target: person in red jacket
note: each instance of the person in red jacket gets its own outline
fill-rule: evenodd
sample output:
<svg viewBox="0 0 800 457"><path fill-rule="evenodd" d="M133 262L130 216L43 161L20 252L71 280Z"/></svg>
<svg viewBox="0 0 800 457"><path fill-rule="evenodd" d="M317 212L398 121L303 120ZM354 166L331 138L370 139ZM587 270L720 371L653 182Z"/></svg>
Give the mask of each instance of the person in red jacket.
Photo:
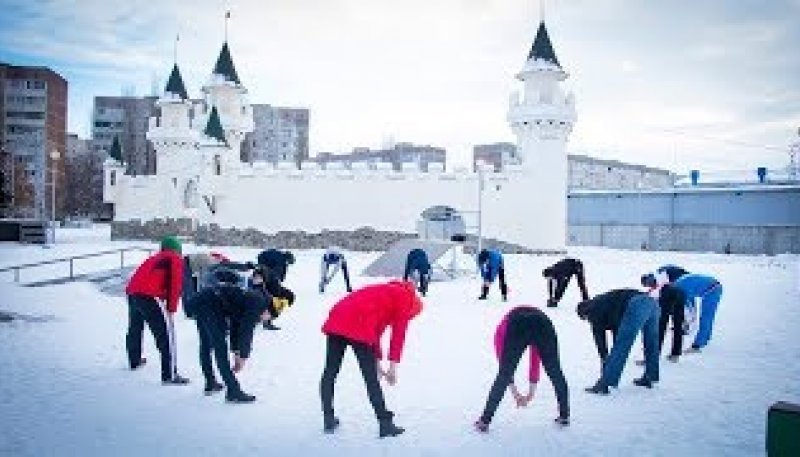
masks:
<svg viewBox="0 0 800 457"><path fill-rule="evenodd" d="M181 244L174 236L167 236L161 240L161 250L147 259L136 269L125 290L128 298L129 310L129 320L126 341L126 347L131 370L135 370L146 362L141 355L144 324L147 324L154 336L161 361L161 378L164 385L181 385L188 384L189 380L177 374L173 316L178 308L178 301L181 296L183 279L183 260L181 256Z"/></svg>
<svg viewBox="0 0 800 457"><path fill-rule="evenodd" d="M333 306L321 331L327 335L327 349L325 366L320 383L320 390L324 420L324 432L333 433L340 423L333 410L334 385L341 366L345 350L349 346L353 349L366 385L369 399L379 421L379 437L396 436L403 433L404 429L393 424L393 413L387 409L379 381L379 373L391 386L397 381L396 364L400 361L408 323L421 312L422 303L415 290L413 283L404 281L392 281L384 284L366 286L347 295ZM388 326L392 328L388 357L390 362L386 371L380 368L378 361L383 358L379 340Z"/></svg>

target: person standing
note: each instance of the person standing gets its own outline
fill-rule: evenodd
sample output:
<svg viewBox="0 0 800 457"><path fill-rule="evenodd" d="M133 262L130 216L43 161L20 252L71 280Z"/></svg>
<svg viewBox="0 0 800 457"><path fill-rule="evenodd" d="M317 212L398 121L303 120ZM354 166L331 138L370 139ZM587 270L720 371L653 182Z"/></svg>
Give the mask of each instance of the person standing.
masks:
<svg viewBox="0 0 800 457"><path fill-rule="evenodd" d="M715 278L707 275L695 274L688 274L679 278L673 285L684 293L687 307L693 309L695 313L699 310L699 322L696 336L692 345L686 352L699 352L707 346L712 336L714 321L722 293L722 284Z"/></svg>
<svg viewBox="0 0 800 457"><path fill-rule="evenodd" d="M188 379L178 374L173 315L177 310L182 291L183 273L183 260L181 256L181 243L175 236L166 236L161 240L160 251L146 259L135 271L129 281L125 290L127 296L129 316L126 340L126 347L130 368L134 370L142 366L147 360L141 356L144 325L147 324L155 339L156 346L160 354L162 383L166 385L182 385L190 383Z"/></svg>
<svg viewBox="0 0 800 457"><path fill-rule="evenodd" d="M572 258L566 258L559 261L553 265L543 270L543 277L547 280L548 290L548 296L547 307L556 307L563 296L570 281L573 275L576 277L583 301L590 300L585 281L585 275L583 263L580 260Z"/></svg>
<svg viewBox="0 0 800 457"><path fill-rule="evenodd" d="M484 411L475 423L476 430L486 432L499 404L509 386L517 407L526 407L533 399L540 376L540 365L543 366L555 389L559 413L556 422L561 425L568 425L570 414L567 383L560 365L556 332L551 320L540 310L531 306L518 306L507 313L497 327L494 338L495 351L499 362L499 370L488 396ZM529 348L530 356L529 378L530 386L528 394L521 395L514 382L514 374L525 348Z"/></svg>
<svg viewBox="0 0 800 457"><path fill-rule="evenodd" d="M660 313L659 306L654 299L644 292L634 289L615 289L580 303L576 309L580 318L590 323L596 346L602 363L601 376L593 386L586 389L588 393L609 394L609 387L617 387L625 364L637 335L641 330L643 337L645 360L645 372L642 377L634 380L635 385L651 388L653 383L659 381L658 328ZM613 345L609 353L607 346L606 331L611 330L614 337Z"/></svg>
<svg viewBox="0 0 800 457"><path fill-rule="evenodd" d="M332 280L341 268L344 279L346 288L348 293L352 291L346 259L340 249L333 247L329 247L322 256L321 267L321 275L319 288L320 293L324 293L325 288Z"/></svg>
<svg viewBox="0 0 800 457"><path fill-rule="evenodd" d="M200 364L205 380L204 394L210 395L224 388L215 378L212 365L212 351L216 360L217 368L227 388L225 400L234 403L251 403L257 398L244 392L234 374L242 370L251 353L254 328L261 320L270 318L275 312L268 300L254 291L247 291L227 280L236 276L232 270L219 270L219 283L206 286L190 299L197 323L200 344L199 349ZM234 366L230 367L226 334L230 335L230 348L234 354Z"/></svg>
<svg viewBox="0 0 800 457"><path fill-rule="evenodd" d="M379 438L401 435L405 430L393 423L394 414L387 409L379 380L379 373L391 386L397 382L396 365L400 362L408 324L422 311L422 302L415 292L413 283L402 281L391 281L387 283L367 286L346 295L333 306L321 330L326 336L326 360L320 383L320 393L323 415L324 432L333 433L340 423L334 412L334 386L343 361L345 351L349 346L355 354L367 389L368 397L379 424ZM383 356L380 340L387 327L392 327L388 354L389 364L385 371L380 368L379 361Z"/></svg>
<svg viewBox="0 0 800 457"><path fill-rule="evenodd" d="M499 280L499 286L503 301L507 301L508 289L506 282L503 257L500 251L493 249L482 249L478 255L477 260L481 276L483 280L481 294L478 299L481 300L486 300L488 295L491 284L497 279Z"/></svg>
<svg viewBox="0 0 800 457"><path fill-rule="evenodd" d="M408 253L404 271L403 280L408 281L412 279L416 283L418 291L424 296L426 295L432 272L432 268L426 252L420 248L415 248Z"/></svg>

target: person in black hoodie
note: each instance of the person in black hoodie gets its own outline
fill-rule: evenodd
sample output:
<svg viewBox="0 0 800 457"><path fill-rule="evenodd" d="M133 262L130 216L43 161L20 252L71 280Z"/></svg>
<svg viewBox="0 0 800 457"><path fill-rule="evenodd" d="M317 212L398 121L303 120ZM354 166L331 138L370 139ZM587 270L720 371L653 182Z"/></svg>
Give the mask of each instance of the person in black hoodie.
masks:
<svg viewBox="0 0 800 457"><path fill-rule="evenodd" d="M548 294L547 307L556 307L563 296L570 281L573 275L575 276L584 301L589 299L589 295L586 287L583 263L579 260L572 258L566 258L543 270L542 275L546 278L548 287Z"/></svg>
<svg viewBox="0 0 800 457"><path fill-rule="evenodd" d="M660 313L658 303L646 293L635 289L615 289L582 302L577 306L577 312L580 318L586 320L590 323L599 355L602 362L601 376L594 386L587 388L587 392L599 394L609 394L609 387L617 387L626 361L638 333L642 330L645 355L645 374L634 381L635 385L651 388L653 383L659 381L658 330ZM615 338L610 353L607 346L606 330L611 330Z"/></svg>
<svg viewBox="0 0 800 457"><path fill-rule="evenodd" d="M217 382L213 372L211 356L213 350L218 370L227 388L226 401L236 403L249 403L255 401L255 396L247 394L243 391L234 373L242 370L251 352L254 329L258 322L271 317L275 312L272 304L261 295L232 284L238 274L229 270L223 270L217 273L219 283L202 289L190 299L192 310L197 323L200 340L199 356L201 366L206 382L204 391L206 395L222 390L223 386ZM230 348L234 354L234 364L231 368L226 340L226 333L230 333Z"/></svg>
<svg viewBox="0 0 800 457"><path fill-rule="evenodd" d="M418 290L422 296L426 296L428 285L430 281L432 268L426 252L420 248L415 248L408 253L405 266L403 278L404 281L409 281L409 278L414 278Z"/></svg>
<svg viewBox="0 0 800 457"><path fill-rule="evenodd" d="M263 328L269 330L280 330L280 328L274 325L273 320L287 307L292 305L295 300L295 294L289 289L283 286L289 265L294 264L295 259L292 253L288 251L281 251L274 249L268 249L261 252L257 258L257 266L249 282L249 287L279 304L276 314L270 319L264 321Z"/></svg>

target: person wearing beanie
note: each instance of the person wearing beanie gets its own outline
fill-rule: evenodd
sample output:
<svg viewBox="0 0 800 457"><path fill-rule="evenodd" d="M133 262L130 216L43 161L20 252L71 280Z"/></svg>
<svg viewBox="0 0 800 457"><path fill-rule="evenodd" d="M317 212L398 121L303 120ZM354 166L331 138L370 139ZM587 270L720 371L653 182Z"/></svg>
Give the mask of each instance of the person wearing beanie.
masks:
<svg viewBox="0 0 800 457"><path fill-rule="evenodd" d="M547 280L548 290L548 296L547 307L556 307L562 298L573 275L576 277L583 301L589 300L589 296L586 285L585 276L585 272L583 264L580 260L572 258L566 258L559 261L553 265L543 270L542 275Z"/></svg>
<svg viewBox="0 0 800 457"><path fill-rule="evenodd" d="M149 327L155 339L157 348L160 354L162 383L166 385L186 385L190 380L179 375L177 369L177 358L173 315L177 312L179 300L182 294L184 262L180 255L181 247L180 242L173 236L162 238L160 251L146 259L134 272L125 289L128 301L129 317L126 339L126 347L130 368L134 370L142 366L146 360L142 355L142 338L145 323Z"/></svg>
<svg viewBox="0 0 800 457"><path fill-rule="evenodd" d="M413 280L416 284L418 291L424 296L426 295L431 278L432 270L427 254L422 248L413 248L407 255L404 272L403 279L405 281Z"/></svg>
<svg viewBox="0 0 800 457"><path fill-rule="evenodd" d="M580 303L577 307L577 315L590 323L601 362L601 376L595 384L585 390L590 393L607 395L610 387L617 387L627 359L637 335L641 330L645 357L645 371L643 376L633 381L635 385L651 388L654 383L659 381L659 361L658 330L660 311L658 303L645 292L635 289L615 289ZM611 330L614 336L613 345L610 352L607 347L606 330Z"/></svg>
<svg viewBox="0 0 800 457"><path fill-rule="evenodd" d="M499 286L503 301L507 301L508 289L505 278L504 262L502 254L498 250L492 249L484 249L478 254L477 261L478 265L483 282L481 294L478 300L483 300L487 299L490 287L496 278L499 280Z"/></svg>
<svg viewBox="0 0 800 457"><path fill-rule="evenodd" d="M379 380L379 374L392 386L397 382L396 365L400 362L408 325L422 310L422 302L417 295L413 284L405 281L391 281L387 283L367 286L352 292L334 304L322 328L327 342L325 365L320 382L320 393L322 406L324 431L332 434L340 424L334 412L334 386L343 361L345 351L349 346L355 354L367 389L368 397L379 424L379 438L401 435L405 430L393 423L394 414L387 409ZM388 327L392 327L388 354L389 364L385 372L378 363L383 357L380 338Z"/></svg>
<svg viewBox="0 0 800 457"><path fill-rule="evenodd" d="M294 264L295 258L291 252L274 249L268 249L261 252L257 257L257 266L249 282L250 288L273 300L278 306L278 312L271 318L263 322L263 328L267 330L281 330L278 326L274 325L273 320L279 316L285 308L293 305L296 295L282 284L285 280L289 265Z"/></svg>
<svg viewBox="0 0 800 457"><path fill-rule="evenodd" d="M346 260L341 250L335 247L329 247L322 256L321 267L321 275L319 289L320 293L324 293L325 288L332 280L341 268L347 292L352 292L348 269Z"/></svg>
<svg viewBox="0 0 800 457"><path fill-rule="evenodd" d="M255 292L243 289L237 285L225 281L231 279L229 274L216 275L221 280L217 284L205 286L190 301L197 323L200 345L199 352L200 364L205 380L204 394L209 395L222 390L223 386L215 378L212 365L212 351L220 374L226 387L225 400L232 403L249 403L255 401L256 397L244 392L234 374L242 370L251 353L254 330L258 322L271 317L276 312L269 301ZM226 334L230 335L230 348L234 354L234 364L231 368L228 352L229 347L226 341Z"/></svg>
<svg viewBox="0 0 800 457"><path fill-rule="evenodd" d="M559 414L555 421L560 425L569 425L569 407L568 386L560 365L557 338L554 326L545 313L535 307L522 305L514 308L506 314L497 327L494 338L495 351L499 362L499 370L488 396L483 413L475 423L476 430L486 432L508 386L518 407L526 407L533 399L540 377L540 365L543 366L554 387L559 407ZM529 348L530 356L529 378L530 386L529 394L521 395L514 382L514 375L518 364L526 348Z"/></svg>

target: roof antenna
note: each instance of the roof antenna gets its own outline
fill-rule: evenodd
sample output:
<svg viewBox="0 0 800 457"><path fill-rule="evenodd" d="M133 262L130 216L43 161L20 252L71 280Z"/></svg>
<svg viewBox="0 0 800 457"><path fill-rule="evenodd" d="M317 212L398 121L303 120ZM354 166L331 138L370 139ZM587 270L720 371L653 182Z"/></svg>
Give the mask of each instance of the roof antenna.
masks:
<svg viewBox="0 0 800 457"><path fill-rule="evenodd" d="M228 36L228 24L230 17L230 10L227 10L225 16L225 41L227 44Z"/></svg>

